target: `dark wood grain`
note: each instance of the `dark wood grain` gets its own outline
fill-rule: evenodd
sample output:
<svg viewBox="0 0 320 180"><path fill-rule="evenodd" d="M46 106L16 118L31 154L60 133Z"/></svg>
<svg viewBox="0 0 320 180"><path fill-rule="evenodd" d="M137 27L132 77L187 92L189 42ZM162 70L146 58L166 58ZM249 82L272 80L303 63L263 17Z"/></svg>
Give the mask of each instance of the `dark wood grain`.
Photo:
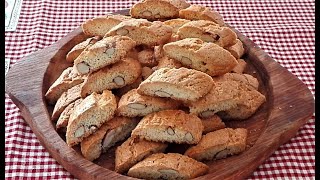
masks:
<svg viewBox="0 0 320 180"><path fill-rule="evenodd" d="M314 112L314 99L311 93L306 86L296 77L281 66L249 39L234 29L240 39L244 44L246 51L244 58L249 64L245 72L258 78L260 85L259 89L267 98L267 102L250 118L244 121L235 121L227 122L227 126L232 127L242 127L247 128L249 132L247 150L241 154L217 161L205 162L211 168L207 175L197 178L205 180L210 179L242 179L248 176L261 164L281 145L294 137L301 126L311 117ZM53 158L57 160L64 168L76 177L82 179L134 179L117 173L113 172L114 162L114 152L115 148L110 149L109 151L93 162L84 159L79 152L79 147L72 148L68 147L64 140L55 130L50 118L51 112L50 107L45 103L44 95L49 87L67 66L72 66L65 62L65 54L76 44L87 38L82 32L80 27L79 27L57 42L47 48L38 51L24 58L16 63L8 73L6 77L6 91L12 99L15 104L20 108L22 115L42 144L46 148ZM116 13L127 14L128 10L124 10Z"/></svg>

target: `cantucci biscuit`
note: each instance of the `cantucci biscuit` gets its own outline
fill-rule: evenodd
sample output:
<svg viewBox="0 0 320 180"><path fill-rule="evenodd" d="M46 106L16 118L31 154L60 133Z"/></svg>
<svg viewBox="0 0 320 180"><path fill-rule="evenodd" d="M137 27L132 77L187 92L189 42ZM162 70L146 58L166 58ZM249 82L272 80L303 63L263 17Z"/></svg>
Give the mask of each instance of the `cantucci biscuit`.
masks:
<svg viewBox="0 0 320 180"><path fill-rule="evenodd" d="M136 125L137 125L138 121L137 119L132 119L124 117L114 117L114 118L104 124L94 133L84 139L81 143L81 151L83 156L90 161L92 161L100 157L101 153L102 153L106 152L109 148L113 146L118 142L123 140L129 136Z"/></svg>
<svg viewBox="0 0 320 180"><path fill-rule="evenodd" d="M247 130L243 128L232 129L230 128L226 128L211 132L210 132L203 136L201 140L198 144L194 146L189 148L184 154L188 156L199 161L210 160L215 160L224 158L228 156L238 154L244 151L246 147L247 135Z"/></svg>
<svg viewBox="0 0 320 180"><path fill-rule="evenodd" d="M54 107L54 109L52 115L52 121L56 121L59 117L60 115L67 106L71 103L75 101L80 98L81 98L81 93L80 95L81 89L82 84L79 84L69 89L61 95L61 96L57 101L57 102Z"/></svg>
<svg viewBox="0 0 320 180"><path fill-rule="evenodd" d="M64 70L58 78L50 87L46 93L45 96L49 104L54 104L61 96L61 95L69 89L79 84L83 83L86 77L87 76L82 76L78 74L74 71L73 67L68 67L68 68Z"/></svg>
<svg viewBox="0 0 320 180"><path fill-rule="evenodd" d="M83 51L74 61L74 66L79 74L87 74L98 70L108 65L113 64L119 61L126 56L129 51L135 47L136 43L131 38L124 36L114 36L110 37L106 37L96 43Z"/></svg>
<svg viewBox="0 0 320 180"><path fill-rule="evenodd" d="M149 114L142 118L138 125L132 132L131 136L137 136L144 139L157 142L165 142L183 144L196 144L200 141L202 134L203 130L203 126L201 121L196 115L188 114L181 110L164 110Z"/></svg>
<svg viewBox="0 0 320 180"><path fill-rule="evenodd" d="M242 40L236 39L235 44L234 44L230 46L224 48L229 51L236 59L239 59L244 55L245 51L244 46L243 48L243 43L240 41Z"/></svg>
<svg viewBox="0 0 320 180"><path fill-rule="evenodd" d="M242 59L238 59L238 64L230 71L235 73L242 74L243 73L247 65L246 61Z"/></svg>
<svg viewBox="0 0 320 180"><path fill-rule="evenodd" d="M152 49L145 49L143 50L139 52L138 51L137 57L138 55L138 59L142 66L145 66L152 67L156 65L157 65L158 62L156 60L154 56L154 50Z"/></svg>
<svg viewBox="0 0 320 180"><path fill-rule="evenodd" d="M237 108L241 112L245 113L246 117L248 117L255 113L256 111L266 100L265 96L253 88L244 83L239 81L228 80L226 81L221 81L215 82L215 86L212 88L208 94L199 100L193 103L189 103L190 113L197 115L204 118L212 116L217 112L226 111ZM233 117L236 118L242 119L244 117Z"/></svg>
<svg viewBox="0 0 320 180"><path fill-rule="evenodd" d="M198 38L206 42L212 42L222 47L225 47L234 45L237 41L237 37L236 33L232 31L229 27L222 27L215 23L211 21L205 20L196 20L198 21L193 21L186 23L179 28L177 33L180 39L191 38ZM234 49L235 47L231 48L228 49Z"/></svg>
<svg viewBox="0 0 320 180"><path fill-rule="evenodd" d="M146 158L129 169L128 174L129 176L142 179L163 179L174 180L178 179L185 180L192 179L204 175L209 171L209 167L205 164L197 161L187 156L176 153L170 153L166 154L162 153L156 153Z"/></svg>
<svg viewBox="0 0 320 180"><path fill-rule="evenodd" d="M117 14L118 15L109 15L94 17L96 18L86 20L81 26L83 31L86 35L93 36L101 36L103 37L109 30L123 21L130 19L131 19L131 17Z"/></svg>
<svg viewBox="0 0 320 180"><path fill-rule="evenodd" d="M185 24L191 21L189 20L178 18L176 19L171 19L163 22L163 23L172 27L172 30L173 34L177 34L179 28Z"/></svg>
<svg viewBox="0 0 320 180"><path fill-rule="evenodd" d="M83 85L81 91L81 97L85 97L93 92L101 92L106 89L110 89L108 90L124 87L125 85L133 83L141 74L141 66L139 62L136 60L128 57L121 60L121 61L109 66L103 68L97 71L90 74L89 75Z"/></svg>
<svg viewBox="0 0 320 180"><path fill-rule="evenodd" d="M127 172L130 168L138 162L142 160L146 157L154 153L163 152L164 152L167 147L167 144L158 142L154 142L141 139L137 138L130 137L121 145L117 147L115 154L115 171L119 173L123 173Z"/></svg>
<svg viewBox="0 0 320 180"><path fill-rule="evenodd" d="M145 19L134 19L126 21L125 21L119 24L110 30L105 36L110 37L117 35L127 36L134 40L137 44L138 45L142 45L153 46L162 44L166 42L170 39L172 33L172 29L171 27L166 25L159 21L157 21L151 22Z"/></svg>
<svg viewBox="0 0 320 180"><path fill-rule="evenodd" d="M188 7L188 8L180 10L179 13L179 17L184 19L195 20L207 20L212 21L220 25L220 26L224 26L225 24L222 17L218 12L207 7L206 7L199 5L192 5Z"/></svg>
<svg viewBox="0 0 320 180"><path fill-rule="evenodd" d="M209 92L214 84L212 78L208 75L202 72L195 70L182 67L178 69L162 68L157 70L153 73L144 81L139 85L138 89L138 93L151 96L164 97L169 97L176 100L189 101L195 101L202 97Z"/></svg>
<svg viewBox="0 0 320 180"><path fill-rule="evenodd" d="M69 146L73 146L79 143L86 137L87 137L96 131L106 122L113 118L116 110L117 105L116 103L116 99L112 92L108 90L104 90L102 94L93 93L81 101L83 102L76 106L69 119L67 127L66 137L66 141Z"/></svg>
<svg viewBox="0 0 320 180"><path fill-rule="evenodd" d="M188 38L177 41L165 44L163 48L167 56L174 59L180 61L184 65L192 68L206 73L212 76L216 76L224 74L231 71L238 63L236 59L231 55L231 53L226 50L218 45L211 43L204 42L198 38Z"/></svg>
<svg viewBox="0 0 320 180"><path fill-rule="evenodd" d="M77 99L77 100L69 104L63 111L59 117L58 121L57 119L56 128L57 130L65 133L66 131L66 127L67 127L70 116L74 110L75 107L80 104L80 102L84 99Z"/></svg>
<svg viewBox="0 0 320 180"><path fill-rule="evenodd" d="M184 9L190 6L191 5L184 0L143 0L133 5L131 9L130 10L130 15L135 18L142 18L150 20L157 20L162 19L175 18L179 16L179 10Z"/></svg>
<svg viewBox="0 0 320 180"><path fill-rule="evenodd" d="M76 45L70 50L66 56L66 61L73 63L76 58L87 48L88 48L94 44L98 41L102 39L102 37L100 36L94 36L96 37L91 37L80 43Z"/></svg>
<svg viewBox="0 0 320 180"><path fill-rule="evenodd" d="M156 112L163 110L170 109L177 109L179 105L180 104L176 101L165 98L155 97L151 96L141 95L137 93L137 89L132 89L127 93L122 96L118 104L117 114L121 116L132 117L140 116L144 116L151 113Z"/></svg>
<svg viewBox="0 0 320 180"><path fill-rule="evenodd" d="M206 134L206 133L214 131L225 128L226 127L224 122L223 122L219 116L215 115L211 116L213 117L203 118L201 120L204 127L203 133Z"/></svg>
<svg viewBox="0 0 320 180"><path fill-rule="evenodd" d="M115 89L115 93L120 97L122 96L131 90L134 89L138 88L140 84L143 80L142 76L139 76L134 82L123 87L118 89Z"/></svg>
<svg viewBox="0 0 320 180"><path fill-rule="evenodd" d="M259 84L258 80L254 77L252 75L246 74L231 73L227 73L221 76L213 77L213 79L215 82L220 81L226 81L231 80L236 81L240 81L249 86L257 90L258 90Z"/></svg>

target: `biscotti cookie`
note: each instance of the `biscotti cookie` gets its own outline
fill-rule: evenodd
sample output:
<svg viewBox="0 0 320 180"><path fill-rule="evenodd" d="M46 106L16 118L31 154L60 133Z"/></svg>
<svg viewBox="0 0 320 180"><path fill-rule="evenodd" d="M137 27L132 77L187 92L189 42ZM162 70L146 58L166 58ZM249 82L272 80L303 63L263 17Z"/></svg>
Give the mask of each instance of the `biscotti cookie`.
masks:
<svg viewBox="0 0 320 180"><path fill-rule="evenodd" d="M160 57L157 67L157 69L164 68L174 68L178 69L178 68L182 67L182 64L180 63L181 62L174 59L167 57L169 56L165 56L161 58Z"/></svg>
<svg viewBox="0 0 320 180"><path fill-rule="evenodd" d="M206 73L212 76L216 76L224 74L231 71L238 63L236 59L231 55L231 53L226 50L218 45L211 43L204 42L198 38L188 38L177 41L165 44L163 48L167 56L174 59L180 61L184 65L192 68Z"/></svg>
<svg viewBox="0 0 320 180"><path fill-rule="evenodd" d="M247 65L246 61L245 61L242 59L238 59L237 62L238 60L238 64L230 71L235 73L242 74L243 73Z"/></svg>
<svg viewBox="0 0 320 180"><path fill-rule="evenodd" d="M175 19L171 19L163 22L163 23L172 27L172 31L174 35L175 34L177 33L179 28L185 24L191 21L189 20L179 18Z"/></svg>
<svg viewBox="0 0 320 180"><path fill-rule="evenodd" d="M201 120L196 115L188 114L181 110L164 110L149 114L142 118L138 125L132 132L131 136L137 136L144 139L157 142L165 142L183 144L183 143L188 144L196 144L200 141L202 134L203 130L203 126Z"/></svg>
<svg viewBox="0 0 320 180"><path fill-rule="evenodd" d="M225 47L225 49L229 51L236 59L240 59L243 55L245 50L244 51L243 43L238 39L236 39L235 44L228 47Z"/></svg>
<svg viewBox="0 0 320 180"><path fill-rule="evenodd" d="M146 157L154 153L163 152L164 152L167 147L167 144L158 142L154 142L141 139L137 138L130 137L121 145L117 147L115 154L115 171L119 173L123 173L127 172L130 168L138 162L142 160Z"/></svg>
<svg viewBox="0 0 320 180"><path fill-rule="evenodd" d="M253 88L250 87L246 84L240 81L226 80L228 81L223 81L215 82L215 85L206 96L195 102L189 104L190 112L192 114L194 114L204 118L209 117L220 111L226 111L235 108L239 108L242 112L247 112L246 115L252 115L266 100L265 96Z"/></svg>
<svg viewBox="0 0 320 180"><path fill-rule="evenodd" d="M69 89L61 95L61 96L57 101L57 102L54 107L51 119L53 120L51 121L56 121L59 117L60 115L67 106L71 103L75 101L80 98L81 98L81 88L82 84L79 84Z"/></svg>
<svg viewBox="0 0 320 180"><path fill-rule="evenodd" d="M222 47L232 46L236 43L237 37L236 33L232 31L229 27L222 27L215 23L211 21L205 20L198 20L196 21L192 21L185 24L179 28L177 33L180 39L191 38L198 38L206 42L212 42Z"/></svg>
<svg viewBox="0 0 320 180"><path fill-rule="evenodd" d="M141 74L141 66L140 64L137 60L130 58L127 57L112 65L103 68L97 71L90 74L89 75L84 83L82 87L81 94L82 98L93 92L101 92L106 89L110 89L108 90L124 87L125 85L133 83Z"/></svg>
<svg viewBox="0 0 320 180"><path fill-rule="evenodd" d="M166 25L159 21L149 22L148 20L144 19L130 19L132 20L125 21L119 24L110 30L105 36L113 36L118 35L127 36L134 40L137 44L138 45L142 45L153 46L162 44L166 42L170 39L172 33L172 29L171 27Z"/></svg>
<svg viewBox="0 0 320 180"><path fill-rule="evenodd" d="M206 164L197 161L187 156L176 153L170 153L166 154L162 153L157 153L148 157L135 165L128 171L128 175L132 177L143 179L163 179L174 180L178 179L185 180L192 179L204 175L208 172L209 168Z"/></svg>
<svg viewBox="0 0 320 180"><path fill-rule="evenodd" d="M138 121L137 119L132 119L124 117L114 117L114 118L104 124L94 133L84 139L81 143L81 151L83 156L90 161L92 161L100 157L101 153L102 153L106 152L109 148L113 146L118 142L123 140L129 136L136 125L137 125Z"/></svg>
<svg viewBox="0 0 320 180"><path fill-rule="evenodd" d="M130 19L131 19L131 17L117 14L118 15L109 15L101 16L91 19L86 20L81 26L83 31L86 35L93 36L101 36L103 37L109 30L123 21Z"/></svg>
<svg viewBox="0 0 320 180"><path fill-rule="evenodd" d="M170 109L177 109L179 105L180 104L176 101L165 98L155 97L151 96L141 95L137 93L137 89L133 89L129 91L129 92L122 96L118 104L117 114L121 116L132 117L140 116L144 116L151 113L156 112L163 110Z"/></svg>
<svg viewBox="0 0 320 180"><path fill-rule="evenodd" d="M210 132L203 136L201 140L198 144L194 146L189 148L184 154L188 156L199 161L210 160L215 160L224 158L230 155L238 154L244 151L246 147L247 135L247 130L243 128L231 129L233 128L226 128L211 132Z"/></svg>
<svg viewBox="0 0 320 180"><path fill-rule="evenodd" d="M45 96L49 104L54 104L61 96L64 92L73 87L84 82L86 76L82 76L77 74L73 68L74 67L68 67L68 68L64 70L58 78L50 87L46 93Z"/></svg>
<svg viewBox="0 0 320 180"><path fill-rule="evenodd" d="M220 25L220 26L224 26L225 24L222 17L218 12L207 7L206 7L199 5L192 5L188 7L188 8L180 10L179 13L179 17L184 19L193 20L207 20L212 21Z"/></svg>
<svg viewBox="0 0 320 180"><path fill-rule="evenodd" d="M157 65L158 62L156 60L154 56L154 50L152 49L145 49L139 52L138 53L138 59L142 66L145 66L152 67L156 65Z"/></svg>
<svg viewBox="0 0 320 180"><path fill-rule="evenodd" d="M149 67L145 66L146 67L142 67L141 70L141 74L142 80L144 80L148 78L154 71L154 70Z"/></svg>
<svg viewBox="0 0 320 180"><path fill-rule="evenodd" d="M130 15L135 18L142 18L150 20L155 20L173 18L177 18L179 15L179 10L184 9L190 6L191 5L184 0L143 0L133 5L131 9L130 10Z"/></svg>
<svg viewBox="0 0 320 180"><path fill-rule="evenodd" d="M116 99L112 92L108 90L104 90L102 94L93 93L81 101L83 102L76 106L68 121L66 136L66 141L69 146L75 145L82 141L83 139L93 133L97 130L106 122L113 118L115 112L117 107Z"/></svg>
<svg viewBox="0 0 320 180"><path fill-rule="evenodd" d="M127 55L127 53L137 44L131 38L124 36L114 36L112 37L106 37L99 41L90 47L86 49L76 58L74 62L74 66L79 74L85 74L96 71L108 65L113 64L119 61Z"/></svg>
<svg viewBox="0 0 320 180"><path fill-rule="evenodd" d="M182 67L178 69L162 68L157 70L153 73L144 81L139 85L138 89L138 93L151 96L164 97L169 97L176 100L189 101L195 101L207 94L211 89L214 84L212 78L208 75L202 72L195 70Z"/></svg>
<svg viewBox="0 0 320 180"><path fill-rule="evenodd" d="M120 97L121 97L128 92L133 89L134 89L138 88L141 82L143 81L142 76L139 76L134 82L123 87L115 90L115 94L119 96Z"/></svg>
<svg viewBox="0 0 320 180"><path fill-rule="evenodd" d="M215 82L220 81L226 81L231 80L236 81L240 81L249 86L257 90L258 90L259 84L258 80L254 77L248 74L229 73L228 73L225 74L221 76L213 77L213 79Z"/></svg>
<svg viewBox="0 0 320 180"><path fill-rule="evenodd" d="M76 58L84 51L84 49L88 48L94 44L98 41L102 39L102 37L100 36L94 36L96 37L91 37L80 43L76 45L70 50L66 56L66 61L73 63Z"/></svg>
<svg viewBox="0 0 320 180"><path fill-rule="evenodd" d="M225 128L226 127L224 122L222 122L221 118L219 116L215 115L211 116L213 117L206 118L202 118L201 120L204 127L203 134Z"/></svg>
<svg viewBox="0 0 320 180"><path fill-rule="evenodd" d="M59 119L57 121L56 125L56 129L59 131L61 131L65 133L66 132L66 128L68 124L69 119L71 115L74 110L75 107L80 104L80 102L84 99L77 99L77 100L69 104L63 111L59 117Z"/></svg>

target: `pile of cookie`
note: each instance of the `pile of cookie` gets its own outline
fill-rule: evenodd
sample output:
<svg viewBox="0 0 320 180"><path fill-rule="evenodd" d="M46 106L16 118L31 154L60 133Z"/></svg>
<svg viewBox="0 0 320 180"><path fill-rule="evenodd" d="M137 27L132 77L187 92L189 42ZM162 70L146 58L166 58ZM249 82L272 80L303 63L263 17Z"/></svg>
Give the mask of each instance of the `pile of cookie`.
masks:
<svg viewBox="0 0 320 180"><path fill-rule="evenodd" d="M54 105L52 119L58 131L65 134L67 144L72 147L80 143L82 155L87 159L93 161L98 158L110 148L117 144L115 155L115 171L132 177L148 179L190 179L206 174L209 168L204 162L220 159L243 152L246 148L247 130L243 128L227 128L223 120L244 120L252 116L266 100L265 96L258 91L259 83L255 77L244 73L247 62L240 58L245 54L242 42L238 39L236 33L226 26L221 16L215 11L203 6L190 4L183 0L141 0L130 9L130 16L116 15L106 15L87 20L82 25L82 31L89 37L84 41L75 45L66 56L66 60L71 64L50 87L45 96L48 103ZM169 144L182 144L191 146L182 154L166 151Z"/></svg>

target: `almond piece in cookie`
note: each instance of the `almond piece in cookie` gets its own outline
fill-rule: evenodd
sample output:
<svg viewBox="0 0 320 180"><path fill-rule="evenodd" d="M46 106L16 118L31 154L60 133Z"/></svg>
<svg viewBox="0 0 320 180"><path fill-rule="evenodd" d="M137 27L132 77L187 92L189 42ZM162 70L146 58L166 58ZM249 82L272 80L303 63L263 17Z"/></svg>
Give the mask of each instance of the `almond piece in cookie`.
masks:
<svg viewBox="0 0 320 180"><path fill-rule="evenodd" d="M133 5L131 9L130 10L130 15L135 18L141 18L151 20L166 19L171 18L175 18L179 16L179 10L184 9L190 6L191 5L184 0L143 0Z"/></svg>
<svg viewBox="0 0 320 180"><path fill-rule="evenodd" d="M169 97L176 100L189 101L195 101L204 96L210 91L214 84L212 78L208 75L202 72L195 70L182 67L178 69L162 68L157 70L153 73L144 81L139 85L138 89L138 93L145 95L161 97Z"/></svg>
<svg viewBox="0 0 320 180"><path fill-rule="evenodd" d="M124 117L114 117L114 118L104 124L94 133L84 139L81 143L81 151L83 156L90 161L92 161L100 157L101 153L102 153L106 152L109 148L115 145L116 143L121 141L128 137L131 133L131 132L137 124L139 120L135 119L132 119Z"/></svg>
<svg viewBox="0 0 320 180"><path fill-rule="evenodd" d="M82 30L83 30L84 34L91 36L102 36L102 37L113 27L126 20L131 19L131 17L117 14L118 15L110 15L112 14L109 15L101 16L86 20L81 26Z"/></svg>
<svg viewBox="0 0 320 180"><path fill-rule="evenodd" d="M85 75L82 76L76 73L76 71L72 68L74 67L68 67L68 68L64 70L58 78L50 87L46 93L45 96L49 104L55 104L57 100L61 97L61 95L69 89L79 84L83 83L86 77Z"/></svg>
<svg viewBox="0 0 320 180"><path fill-rule="evenodd" d="M112 92L108 90L104 90L102 94L93 93L81 101L83 102L76 106L69 119L67 127L66 137L66 141L69 146L73 146L79 143L86 137L87 137L96 131L106 122L113 118L116 110L117 105L116 103L116 99Z"/></svg>
<svg viewBox="0 0 320 180"><path fill-rule="evenodd" d="M225 24L221 15L216 11L204 6L198 5L192 5L188 7L188 8L180 10L179 13L179 17L184 19L193 20L207 20L212 21L220 25L220 26L224 26Z"/></svg>
<svg viewBox="0 0 320 180"><path fill-rule="evenodd" d="M232 109L239 109L238 112L242 112L246 118L243 116L238 117L234 116L233 119L245 119L254 114L257 110L266 100L265 96L253 88L244 83L245 82L230 80L225 81L221 81L215 82L215 85L206 96L195 102L189 104L190 113L205 118L209 117L219 112L226 112ZM222 119L224 118L218 114Z"/></svg>
<svg viewBox="0 0 320 180"><path fill-rule="evenodd" d="M222 122L221 118L219 116L215 115L211 116L213 117L206 118L202 118L201 120L204 127L203 134L205 134L209 132L212 132L217 130L222 129L226 127L224 122Z"/></svg>
<svg viewBox="0 0 320 180"><path fill-rule="evenodd" d="M222 47L225 47L234 45L237 41L237 37L236 33L232 31L229 27L222 27L215 23L211 21L205 20L195 20L197 21L192 21L185 24L179 28L177 33L180 39L191 38L198 38L206 42L211 42L216 44Z"/></svg>
<svg viewBox="0 0 320 180"><path fill-rule="evenodd" d="M88 48L94 44L98 41L102 39L102 37L100 36L94 36L96 37L91 37L80 43L76 45L70 50L66 56L66 61L73 63L76 58L87 48Z"/></svg>
<svg viewBox="0 0 320 180"><path fill-rule="evenodd" d="M105 37L111 37L117 35L125 36L129 37L134 40L137 44L138 45L154 46L162 44L168 41L171 37L172 32L172 28L171 27L166 25L159 21L157 21L151 22L145 19L133 19L131 20L125 21L112 28L108 33L106 33Z"/></svg>
<svg viewBox="0 0 320 180"><path fill-rule="evenodd" d="M203 136L201 140L198 144L194 146L189 148L184 154L194 159L199 161L210 160L215 160L225 158L231 155L235 155L245 151L247 138L247 130L243 128L238 128L234 129L230 128L226 128L211 132L210 132Z"/></svg>
<svg viewBox="0 0 320 180"><path fill-rule="evenodd" d="M127 55L127 53L137 44L131 38L124 36L114 36L112 37L107 37L97 42L93 45L86 49L75 59L74 64L75 68L79 74L87 74L98 70L108 65L113 64L119 61Z"/></svg>
<svg viewBox="0 0 320 180"><path fill-rule="evenodd" d="M242 40L236 39L235 44L224 48L227 50L237 59L239 59L244 55L245 51L243 45L244 44L240 41Z"/></svg>
<svg viewBox="0 0 320 180"><path fill-rule="evenodd" d="M142 160L146 157L154 153L163 152L164 152L167 147L167 144L158 142L154 142L141 139L137 138L130 137L121 145L117 147L115 154L115 171L118 173L123 173L127 172L130 168L138 162Z"/></svg>
<svg viewBox="0 0 320 180"><path fill-rule="evenodd" d="M194 115L188 114L181 110L165 110L149 114L142 118L142 119L137 126L132 132L131 136L137 136L144 139L157 142L165 142L183 144L196 144L200 141L202 134L203 130L203 126L201 121L198 117Z"/></svg>
<svg viewBox="0 0 320 180"><path fill-rule="evenodd" d="M209 171L209 167L205 164L197 161L187 156L176 153L170 153L166 154L162 153L156 153L146 158L129 169L128 174L129 176L142 179L184 179L182 180L192 179L204 175Z"/></svg>
<svg viewBox="0 0 320 180"><path fill-rule="evenodd" d="M162 110L171 109L177 109L179 105L180 104L176 101L165 98L155 97L151 96L141 95L137 93L137 89L132 89L127 93L122 96L118 104L118 108L117 111L118 115L122 116L133 117L140 116L144 116L153 112L157 112Z"/></svg>
<svg viewBox="0 0 320 180"><path fill-rule="evenodd" d="M82 87L81 94L82 97L85 97L93 92L101 92L106 89L110 89L109 90L123 87L134 82L141 74L141 67L140 63L136 60L131 58L126 57L120 61L110 66L105 67L97 71L90 74L84 83Z"/></svg>
<svg viewBox="0 0 320 180"><path fill-rule="evenodd" d="M204 42L198 38L188 38L177 41L165 44L163 48L167 56L176 60L180 61L183 65L206 73L211 76L218 76L226 73L231 71L238 63L236 59L232 56L230 52L219 46L213 43Z"/></svg>

